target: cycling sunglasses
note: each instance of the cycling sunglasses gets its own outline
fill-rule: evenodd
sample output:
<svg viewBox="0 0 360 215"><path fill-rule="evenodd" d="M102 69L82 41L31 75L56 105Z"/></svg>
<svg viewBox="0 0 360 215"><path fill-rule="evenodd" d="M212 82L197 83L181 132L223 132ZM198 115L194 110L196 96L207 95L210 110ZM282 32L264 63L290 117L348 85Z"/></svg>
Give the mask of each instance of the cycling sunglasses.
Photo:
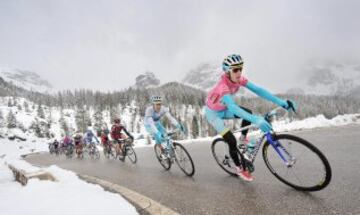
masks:
<svg viewBox="0 0 360 215"><path fill-rule="evenodd" d="M233 73L241 72L243 69L242 65L241 67L233 68L231 70L232 74Z"/></svg>

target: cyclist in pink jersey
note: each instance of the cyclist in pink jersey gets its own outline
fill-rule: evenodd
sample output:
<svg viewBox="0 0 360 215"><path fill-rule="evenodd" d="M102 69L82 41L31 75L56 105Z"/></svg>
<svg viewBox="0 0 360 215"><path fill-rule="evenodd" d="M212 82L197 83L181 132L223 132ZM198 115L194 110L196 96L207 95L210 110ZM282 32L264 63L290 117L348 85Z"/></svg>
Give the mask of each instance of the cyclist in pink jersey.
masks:
<svg viewBox="0 0 360 215"><path fill-rule="evenodd" d="M232 96L238 91L240 87L245 87L259 96L276 104L284 108L289 111L291 110L295 111L295 102L288 100L284 100L275 96L268 91L258 86L251 82L242 75L243 64L243 60L240 55L233 54L235 55L230 55L224 59L222 66L224 73L219 81L211 91L207 95L205 110L205 115L208 121L224 139L229 144L229 153L235 164L235 168L238 175L243 179L247 181L252 181L253 177L244 165L240 165L240 163L236 148L237 146L236 138L230 130L225 127L223 120L226 119L242 118L242 128L253 123L264 132L271 131L271 126L263 117L252 114L252 111L244 107L237 105ZM240 139L246 143L248 142L246 136L248 131L244 130Z"/></svg>

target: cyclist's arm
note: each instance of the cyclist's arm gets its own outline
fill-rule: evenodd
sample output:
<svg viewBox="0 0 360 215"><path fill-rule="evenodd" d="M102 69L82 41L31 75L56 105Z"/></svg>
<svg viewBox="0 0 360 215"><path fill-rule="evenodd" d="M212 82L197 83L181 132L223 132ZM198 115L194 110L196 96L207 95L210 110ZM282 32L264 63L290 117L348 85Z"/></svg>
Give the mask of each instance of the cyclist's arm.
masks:
<svg viewBox="0 0 360 215"><path fill-rule="evenodd" d="M253 92L257 95L280 106L283 107L287 105L286 101L283 100L276 96L275 96L268 91L260 87L249 81L248 81L246 85L244 86L248 89Z"/></svg>
<svg viewBox="0 0 360 215"><path fill-rule="evenodd" d="M129 133L125 127L123 127L123 129L127 136L131 138L132 139L134 139L134 137Z"/></svg>
<svg viewBox="0 0 360 215"><path fill-rule="evenodd" d="M150 126L153 133L157 133L158 131L158 129L156 128L154 120L153 120L151 111L147 109L145 114L145 118L144 120L145 124Z"/></svg>
<svg viewBox="0 0 360 215"><path fill-rule="evenodd" d="M170 121L173 126L178 126L179 124L177 120L171 115L169 109L165 109L165 115Z"/></svg>
<svg viewBox="0 0 360 215"><path fill-rule="evenodd" d="M223 96L221 100L223 104L227 107L230 112L239 117L248 121L252 122L252 123L256 120L253 115L249 113L240 107L236 103L233 99L231 95L229 94L227 94Z"/></svg>
<svg viewBox="0 0 360 215"><path fill-rule="evenodd" d="M95 135L93 136L97 143L100 143L97 137Z"/></svg>

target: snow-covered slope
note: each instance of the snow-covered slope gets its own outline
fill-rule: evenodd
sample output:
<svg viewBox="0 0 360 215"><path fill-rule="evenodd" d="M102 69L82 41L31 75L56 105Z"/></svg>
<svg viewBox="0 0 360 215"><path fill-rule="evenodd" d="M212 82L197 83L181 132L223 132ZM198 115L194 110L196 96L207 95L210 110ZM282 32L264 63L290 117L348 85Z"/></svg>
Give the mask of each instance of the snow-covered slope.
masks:
<svg viewBox="0 0 360 215"><path fill-rule="evenodd" d="M18 97L0 97L0 135L4 137L14 136L14 135L30 139L35 138L38 136L33 125L35 122L39 126L42 133L48 133L50 137L59 139L65 135L65 132L62 125L65 123L70 135L74 134L78 130L76 122L76 110L72 109L64 109L52 107L52 108L42 105L41 108L43 112L43 117L40 117L39 112L39 106L26 99ZM131 105L123 107L117 107L115 114L121 117L123 123L134 135L136 137L140 135L140 133L145 133L145 129L142 124L141 121L140 113L134 115L136 106L133 102ZM102 128L111 128L110 112L107 109L102 112ZM95 125L96 121L94 117L95 110L90 107L88 114L92 123L91 129L95 129ZM9 119L8 119L10 111L14 116L14 128L9 128L8 125ZM61 119L63 116L63 122Z"/></svg>
<svg viewBox="0 0 360 215"><path fill-rule="evenodd" d="M44 93L50 93L54 91L53 86L47 81L43 79L37 74L34 72L23 70L17 69L13 69L4 68L0 69L0 77L2 77L5 81L17 86L23 88L27 90L39 92Z"/></svg>

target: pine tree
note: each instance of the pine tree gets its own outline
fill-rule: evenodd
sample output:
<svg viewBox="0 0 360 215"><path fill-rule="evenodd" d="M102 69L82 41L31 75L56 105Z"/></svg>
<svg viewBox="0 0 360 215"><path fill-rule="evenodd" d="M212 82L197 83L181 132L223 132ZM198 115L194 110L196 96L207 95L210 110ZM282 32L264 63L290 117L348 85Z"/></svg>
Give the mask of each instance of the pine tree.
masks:
<svg viewBox="0 0 360 215"><path fill-rule="evenodd" d="M11 110L10 110L7 116L7 127L10 128L15 128L17 124L17 121L15 116Z"/></svg>
<svg viewBox="0 0 360 215"><path fill-rule="evenodd" d="M18 103L17 108L20 112L22 110L22 106L19 104Z"/></svg>
<svg viewBox="0 0 360 215"><path fill-rule="evenodd" d="M193 138L197 138L199 135L199 129L198 120L196 116L197 115L194 115L192 121L192 136Z"/></svg>
<svg viewBox="0 0 360 215"><path fill-rule="evenodd" d="M53 119L52 115L53 111L52 112L53 108L49 106L49 114L47 118L47 122L49 123L49 128L51 128L51 124L53 123Z"/></svg>
<svg viewBox="0 0 360 215"><path fill-rule="evenodd" d="M12 107L13 105L13 103L10 97L8 100L8 104L7 105L8 107Z"/></svg>
<svg viewBox="0 0 360 215"><path fill-rule="evenodd" d="M27 130L22 122L18 122L17 125L17 127L25 133Z"/></svg>
<svg viewBox="0 0 360 215"><path fill-rule="evenodd" d="M61 111L61 115L59 121L60 127L62 130L64 135L69 135L69 133L70 129L68 124L65 118L64 117L62 110Z"/></svg>
<svg viewBox="0 0 360 215"><path fill-rule="evenodd" d="M77 129L82 132L85 132L88 126L91 126L91 121L89 113L85 108L79 108L76 113L75 117L75 121L77 126Z"/></svg>
<svg viewBox="0 0 360 215"><path fill-rule="evenodd" d="M38 105L37 114L38 117L42 119L45 119L45 114L43 109L41 105L42 104Z"/></svg>
<svg viewBox="0 0 360 215"><path fill-rule="evenodd" d="M99 109L95 111L93 115L94 121L94 126L93 126L96 132L97 130L98 134L102 129L104 125L103 116L102 111Z"/></svg>
<svg viewBox="0 0 360 215"><path fill-rule="evenodd" d="M41 126L39 120L36 118L32 123L30 127L30 129L34 131L36 136L40 138L43 138L44 136L42 132Z"/></svg>
<svg viewBox="0 0 360 215"><path fill-rule="evenodd" d="M5 122L3 114L0 108L0 128L4 126L5 126L4 120Z"/></svg>
<svg viewBox="0 0 360 215"><path fill-rule="evenodd" d="M119 113L118 108L114 107L110 107L110 122L108 123L112 124L115 118L119 117Z"/></svg>

